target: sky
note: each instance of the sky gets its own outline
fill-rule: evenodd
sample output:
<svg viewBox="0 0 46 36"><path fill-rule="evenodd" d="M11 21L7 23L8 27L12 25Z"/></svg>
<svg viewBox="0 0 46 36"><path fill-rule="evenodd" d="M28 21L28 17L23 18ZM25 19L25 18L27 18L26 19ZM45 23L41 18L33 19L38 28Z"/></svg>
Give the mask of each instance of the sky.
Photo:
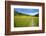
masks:
<svg viewBox="0 0 46 36"><path fill-rule="evenodd" d="M16 12L21 13L34 16L35 15L39 13L39 9L31 9L19 8L15 8L14 11L18 11Z"/></svg>

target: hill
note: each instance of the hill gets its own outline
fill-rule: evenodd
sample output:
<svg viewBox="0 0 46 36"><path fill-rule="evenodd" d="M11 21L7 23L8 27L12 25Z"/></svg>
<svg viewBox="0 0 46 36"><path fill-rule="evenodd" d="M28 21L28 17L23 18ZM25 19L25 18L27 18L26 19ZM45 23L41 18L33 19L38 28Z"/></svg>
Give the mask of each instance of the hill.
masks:
<svg viewBox="0 0 46 36"><path fill-rule="evenodd" d="M14 17L16 15L20 15L18 16L23 15L27 16L31 16L33 15L29 15L17 12L18 11L14 11ZM38 14L34 15L38 17L40 15Z"/></svg>

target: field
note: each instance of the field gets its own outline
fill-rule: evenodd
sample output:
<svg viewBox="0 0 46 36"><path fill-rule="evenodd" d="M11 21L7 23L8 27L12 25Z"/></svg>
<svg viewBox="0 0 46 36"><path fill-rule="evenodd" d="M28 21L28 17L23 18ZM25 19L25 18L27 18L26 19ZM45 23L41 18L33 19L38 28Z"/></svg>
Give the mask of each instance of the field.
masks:
<svg viewBox="0 0 46 36"><path fill-rule="evenodd" d="M39 18L35 16L34 17L30 16L19 15L21 16L16 15L15 17L14 15L14 27L31 27L32 25L32 20L33 18L33 22L34 26L38 26L39 22L38 18L39 20Z"/></svg>

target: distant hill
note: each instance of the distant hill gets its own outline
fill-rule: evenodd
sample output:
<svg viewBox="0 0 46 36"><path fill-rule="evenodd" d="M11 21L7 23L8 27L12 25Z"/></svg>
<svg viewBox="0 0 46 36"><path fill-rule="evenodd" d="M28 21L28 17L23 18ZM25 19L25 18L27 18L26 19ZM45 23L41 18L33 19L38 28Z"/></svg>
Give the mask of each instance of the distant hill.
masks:
<svg viewBox="0 0 46 36"><path fill-rule="evenodd" d="M33 15L22 14L24 13L19 13L16 11L14 11L14 15L23 15L27 16L31 16ZM38 17L40 15L38 14L34 15Z"/></svg>
<svg viewBox="0 0 46 36"><path fill-rule="evenodd" d="M38 14L34 15L38 17L40 15Z"/></svg>
<svg viewBox="0 0 46 36"><path fill-rule="evenodd" d="M22 15L29 16L29 15L21 13L18 13L17 11L13 13L15 14L13 15Z"/></svg>

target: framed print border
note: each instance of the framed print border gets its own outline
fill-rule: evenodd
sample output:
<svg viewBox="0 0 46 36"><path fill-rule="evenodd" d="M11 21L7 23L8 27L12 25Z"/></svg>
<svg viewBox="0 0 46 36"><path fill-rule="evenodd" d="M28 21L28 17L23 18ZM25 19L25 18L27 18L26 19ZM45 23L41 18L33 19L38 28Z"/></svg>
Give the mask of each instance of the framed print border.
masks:
<svg viewBox="0 0 46 36"><path fill-rule="evenodd" d="M45 31L45 4L43 3L29 2L25 2L15 1L5 1L5 35L13 35L17 34L15 35L20 34L29 34L40 33L44 33ZM11 27L10 29L11 25L11 22L10 24L11 20L11 12L10 8L11 10L10 6L12 5L22 5L26 6L24 5L29 6L42 6L42 30L34 30L30 31L32 30L28 31L18 31L20 32L16 31L12 32L10 31Z"/></svg>

